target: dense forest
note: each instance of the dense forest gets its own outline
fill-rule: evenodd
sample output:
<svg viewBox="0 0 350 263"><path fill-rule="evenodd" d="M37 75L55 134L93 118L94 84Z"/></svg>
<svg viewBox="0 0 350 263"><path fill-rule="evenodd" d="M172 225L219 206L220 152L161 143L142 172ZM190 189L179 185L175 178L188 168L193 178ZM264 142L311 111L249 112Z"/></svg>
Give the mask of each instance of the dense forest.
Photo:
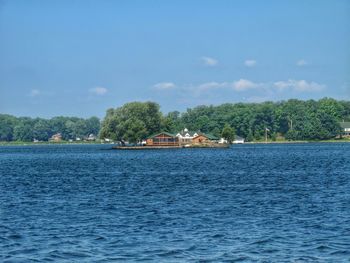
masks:
<svg viewBox="0 0 350 263"><path fill-rule="evenodd" d="M62 139L66 140L86 137L90 134L98 135L100 128L100 120L96 117L85 119L74 117L56 117L49 119L22 117L16 117L4 114L0 114L0 141L33 141L34 139L42 141L47 141L53 135L57 133L61 133Z"/></svg>
<svg viewBox="0 0 350 263"><path fill-rule="evenodd" d="M134 142L159 131L176 132L184 128L220 136L225 125L232 127L237 135L244 137L248 141L259 140L263 139L266 131L269 139L274 140L278 139L295 140L321 140L333 138L341 134L340 121L350 121L350 101L339 101L329 98L324 98L318 101L312 100L305 101L293 99L286 101L276 102L223 104L218 106L200 106L190 109L183 113L176 111L163 115L158 104L151 102L136 102L128 103L121 107L114 109L109 109L103 121L100 136L104 138L111 138L118 141L122 140Z"/></svg>
<svg viewBox="0 0 350 263"><path fill-rule="evenodd" d="M86 119L71 117L56 117L49 119L21 117L16 117L0 113L0 141L30 141L36 140L47 141L53 134L61 133L64 140L74 139L78 137L84 138L91 134L99 134L100 138L108 138L117 141L123 141L136 142L158 132L163 131L174 133L186 128L190 130L212 134L218 137L222 135L224 127L233 129L234 133L250 141L263 139L266 131L270 140L282 139L291 140L321 140L333 138L341 134L340 121L350 121L350 101L339 101L329 98L324 98L318 101L312 100L305 101L293 99L287 101L255 103L228 103L216 106L200 106L188 109L182 113L175 111L162 115L159 104L152 102L132 102L115 109L108 109L101 126L97 116Z"/></svg>

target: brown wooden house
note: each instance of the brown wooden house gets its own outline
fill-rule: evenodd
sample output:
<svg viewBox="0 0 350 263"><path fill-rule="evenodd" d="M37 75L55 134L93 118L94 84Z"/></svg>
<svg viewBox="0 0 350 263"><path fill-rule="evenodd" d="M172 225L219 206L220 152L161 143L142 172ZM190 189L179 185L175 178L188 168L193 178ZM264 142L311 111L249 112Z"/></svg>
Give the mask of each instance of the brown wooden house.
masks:
<svg viewBox="0 0 350 263"><path fill-rule="evenodd" d="M51 135L53 136L49 139L50 141L59 142L62 140L62 136L61 133L56 133L58 134Z"/></svg>
<svg viewBox="0 0 350 263"><path fill-rule="evenodd" d="M192 143L200 144L203 143L214 142L219 140L220 139L212 135L202 133L198 133L200 134L198 135L192 139Z"/></svg>
<svg viewBox="0 0 350 263"><path fill-rule="evenodd" d="M147 138L146 142L146 146L179 146L179 140L177 136L176 138L176 135L169 133L165 132L161 132L161 133L156 134Z"/></svg>

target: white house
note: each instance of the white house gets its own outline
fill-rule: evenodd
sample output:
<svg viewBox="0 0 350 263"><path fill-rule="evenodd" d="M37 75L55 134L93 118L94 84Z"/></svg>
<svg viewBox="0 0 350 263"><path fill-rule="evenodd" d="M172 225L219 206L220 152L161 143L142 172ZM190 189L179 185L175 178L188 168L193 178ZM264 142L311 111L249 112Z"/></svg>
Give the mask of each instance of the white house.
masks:
<svg viewBox="0 0 350 263"><path fill-rule="evenodd" d="M346 136L350 136L350 122L341 122L340 125L342 127L343 131L343 135Z"/></svg>
<svg viewBox="0 0 350 263"><path fill-rule="evenodd" d="M87 138L88 141L92 141L96 140L96 136L93 134L89 134L89 136Z"/></svg>
<svg viewBox="0 0 350 263"><path fill-rule="evenodd" d="M246 141L243 140L245 139L239 136L235 135L235 138L233 142L235 144L242 144Z"/></svg>
<svg viewBox="0 0 350 263"><path fill-rule="evenodd" d="M177 135L175 136L179 138L179 142L182 143L192 143L192 140L193 138L198 136L199 134L196 132L192 132L187 130L189 129L186 128L180 132L176 134Z"/></svg>
<svg viewBox="0 0 350 263"><path fill-rule="evenodd" d="M235 135L235 137L232 143L235 144L243 144L244 142L244 138L243 138L239 136ZM223 138L219 138L221 139L217 142L221 144L227 143L229 142L225 139Z"/></svg>
<svg viewBox="0 0 350 263"><path fill-rule="evenodd" d="M223 144L224 144L228 143L226 139L222 138L221 137L219 141L218 142L218 143Z"/></svg>

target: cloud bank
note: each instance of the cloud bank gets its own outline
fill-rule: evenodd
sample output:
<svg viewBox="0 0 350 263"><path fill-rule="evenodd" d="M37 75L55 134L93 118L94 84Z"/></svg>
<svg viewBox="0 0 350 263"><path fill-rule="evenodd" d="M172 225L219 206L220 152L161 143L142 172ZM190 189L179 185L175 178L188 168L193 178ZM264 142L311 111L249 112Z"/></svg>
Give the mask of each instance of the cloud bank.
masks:
<svg viewBox="0 0 350 263"><path fill-rule="evenodd" d="M154 88L161 91L171 90L180 94L192 95L196 97L212 92L212 94L219 94L224 92L228 94L227 92L240 93L244 94L249 93L255 96L259 94L265 96L281 95L291 93L314 93L322 91L326 89L326 85L311 81L290 79L272 82L255 82L244 78L238 80L229 82L216 82L214 81L201 83L197 85L176 85L172 82L166 82L155 84Z"/></svg>

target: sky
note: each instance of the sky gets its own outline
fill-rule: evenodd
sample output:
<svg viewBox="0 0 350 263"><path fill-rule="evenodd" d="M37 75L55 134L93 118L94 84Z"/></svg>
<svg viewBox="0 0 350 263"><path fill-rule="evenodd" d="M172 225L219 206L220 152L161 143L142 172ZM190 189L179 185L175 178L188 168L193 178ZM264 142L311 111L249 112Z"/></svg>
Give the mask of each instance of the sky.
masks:
<svg viewBox="0 0 350 263"><path fill-rule="evenodd" d="M327 97L350 100L350 0L292 0L288 1L258 0L178 1L130 0L126 1L51 0L0 0L0 112L13 115L49 118L55 116L103 117L108 108L115 108L132 101L154 101L160 104L163 113L175 110L184 111L189 107L222 103L276 101L293 98L302 99L316 99Z"/></svg>

